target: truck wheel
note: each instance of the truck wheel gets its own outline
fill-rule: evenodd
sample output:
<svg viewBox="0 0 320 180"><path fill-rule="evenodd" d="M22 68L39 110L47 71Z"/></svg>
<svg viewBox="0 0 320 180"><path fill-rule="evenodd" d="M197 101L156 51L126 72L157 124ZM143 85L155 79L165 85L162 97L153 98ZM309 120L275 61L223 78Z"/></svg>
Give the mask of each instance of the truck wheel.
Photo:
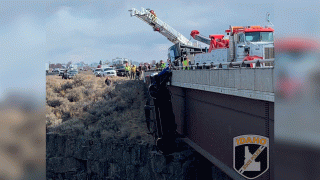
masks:
<svg viewBox="0 0 320 180"><path fill-rule="evenodd" d="M156 94L157 96L158 89L155 84L151 84L149 87L149 92L150 96L154 99L156 99Z"/></svg>

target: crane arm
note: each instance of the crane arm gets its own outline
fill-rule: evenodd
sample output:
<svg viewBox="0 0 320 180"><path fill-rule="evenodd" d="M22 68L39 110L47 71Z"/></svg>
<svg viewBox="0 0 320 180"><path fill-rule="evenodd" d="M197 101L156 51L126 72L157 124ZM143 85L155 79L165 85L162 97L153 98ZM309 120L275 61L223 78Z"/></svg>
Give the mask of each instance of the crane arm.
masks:
<svg viewBox="0 0 320 180"><path fill-rule="evenodd" d="M211 45L211 39L206 37L202 35L200 35L199 31L195 30L193 30L190 35L196 40L206 44Z"/></svg>
<svg viewBox="0 0 320 180"><path fill-rule="evenodd" d="M131 12L131 17L134 16L140 19L148 24L153 27L154 30L157 31L164 36L170 41L175 44L178 43L195 47L199 47L199 45L195 45L184 36L180 33L171 27L166 23L162 21L151 13L150 12L149 10L142 8L141 7L141 11L138 10L134 8L130 9L132 10L128 10Z"/></svg>

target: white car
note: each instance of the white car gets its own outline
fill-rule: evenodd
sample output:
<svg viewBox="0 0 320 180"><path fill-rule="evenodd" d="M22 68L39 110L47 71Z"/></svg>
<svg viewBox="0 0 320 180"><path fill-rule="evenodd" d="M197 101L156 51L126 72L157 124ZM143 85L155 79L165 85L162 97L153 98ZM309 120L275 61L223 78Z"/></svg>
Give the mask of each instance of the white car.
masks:
<svg viewBox="0 0 320 180"><path fill-rule="evenodd" d="M117 74L113 67L107 67L106 69L105 67L101 73L103 77L110 76L117 76Z"/></svg>
<svg viewBox="0 0 320 180"><path fill-rule="evenodd" d="M103 70L100 68L96 68L94 71L94 75L97 76L97 77L102 75Z"/></svg>
<svg viewBox="0 0 320 180"><path fill-rule="evenodd" d="M59 72L59 76L62 76L65 70L66 69L60 69Z"/></svg>
<svg viewBox="0 0 320 180"><path fill-rule="evenodd" d="M54 72L58 72L59 74L59 68L55 68L51 71Z"/></svg>

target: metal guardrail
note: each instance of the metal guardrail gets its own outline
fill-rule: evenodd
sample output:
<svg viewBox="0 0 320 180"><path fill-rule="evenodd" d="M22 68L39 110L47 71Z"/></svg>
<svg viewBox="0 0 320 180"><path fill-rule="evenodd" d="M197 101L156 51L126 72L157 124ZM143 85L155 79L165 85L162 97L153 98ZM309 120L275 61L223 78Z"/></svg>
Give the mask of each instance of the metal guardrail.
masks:
<svg viewBox="0 0 320 180"><path fill-rule="evenodd" d="M273 66L258 67L261 66L258 64L263 63L273 63L274 61L274 59L265 59L263 60L255 60L239 62L229 62L217 63L205 64L205 63L201 65L198 64L198 65L179 66L175 66L171 64L173 68L177 68L180 69L184 67L187 68L195 67L199 67L206 66L204 67L213 66L220 68L222 68L222 65L226 65L231 68L234 66L232 65L239 65L239 67L245 67L245 65L249 64L256 63L256 67L254 68L273 68Z"/></svg>
<svg viewBox="0 0 320 180"><path fill-rule="evenodd" d="M274 59L265 59L263 60L255 60L240 62L228 62L211 64L193 65L185 66L185 68L190 68L192 69L190 70L195 70L191 68L193 67L201 67L206 66L206 67L210 66L214 66L220 68L222 68L222 65L227 65L228 68L232 68L234 64L235 65L239 65L239 67L243 68L247 68L243 65L251 64L252 63L256 63L256 67L255 68L263 69L264 68L272 68L275 66L271 66L259 67L258 64L261 63L273 63L274 61ZM171 69L178 70L180 70L184 68L184 66L174 66L171 62ZM163 70L163 68L158 68L160 69L154 69L146 71L147 72L158 72Z"/></svg>

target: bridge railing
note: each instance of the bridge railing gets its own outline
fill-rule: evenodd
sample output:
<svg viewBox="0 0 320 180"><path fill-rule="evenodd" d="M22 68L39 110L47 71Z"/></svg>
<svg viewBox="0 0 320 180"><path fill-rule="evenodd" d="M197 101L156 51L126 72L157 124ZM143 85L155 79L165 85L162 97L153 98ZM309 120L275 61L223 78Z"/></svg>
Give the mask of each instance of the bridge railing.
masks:
<svg viewBox="0 0 320 180"><path fill-rule="evenodd" d="M227 68L244 67L249 64L255 64L255 67L253 68L273 68L273 66L264 66L260 67L260 64L267 63L272 64L274 63L274 59L262 59L264 60L258 59L260 60L255 60L239 62L224 62L220 63L202 64L193 65L183 66L175 66L172 64L171 64L173 69L178 70L184 69L183 68L183 67L192 69L197 69L200 67L215 67L216 69L221 68L224 66Z"/></svg>

